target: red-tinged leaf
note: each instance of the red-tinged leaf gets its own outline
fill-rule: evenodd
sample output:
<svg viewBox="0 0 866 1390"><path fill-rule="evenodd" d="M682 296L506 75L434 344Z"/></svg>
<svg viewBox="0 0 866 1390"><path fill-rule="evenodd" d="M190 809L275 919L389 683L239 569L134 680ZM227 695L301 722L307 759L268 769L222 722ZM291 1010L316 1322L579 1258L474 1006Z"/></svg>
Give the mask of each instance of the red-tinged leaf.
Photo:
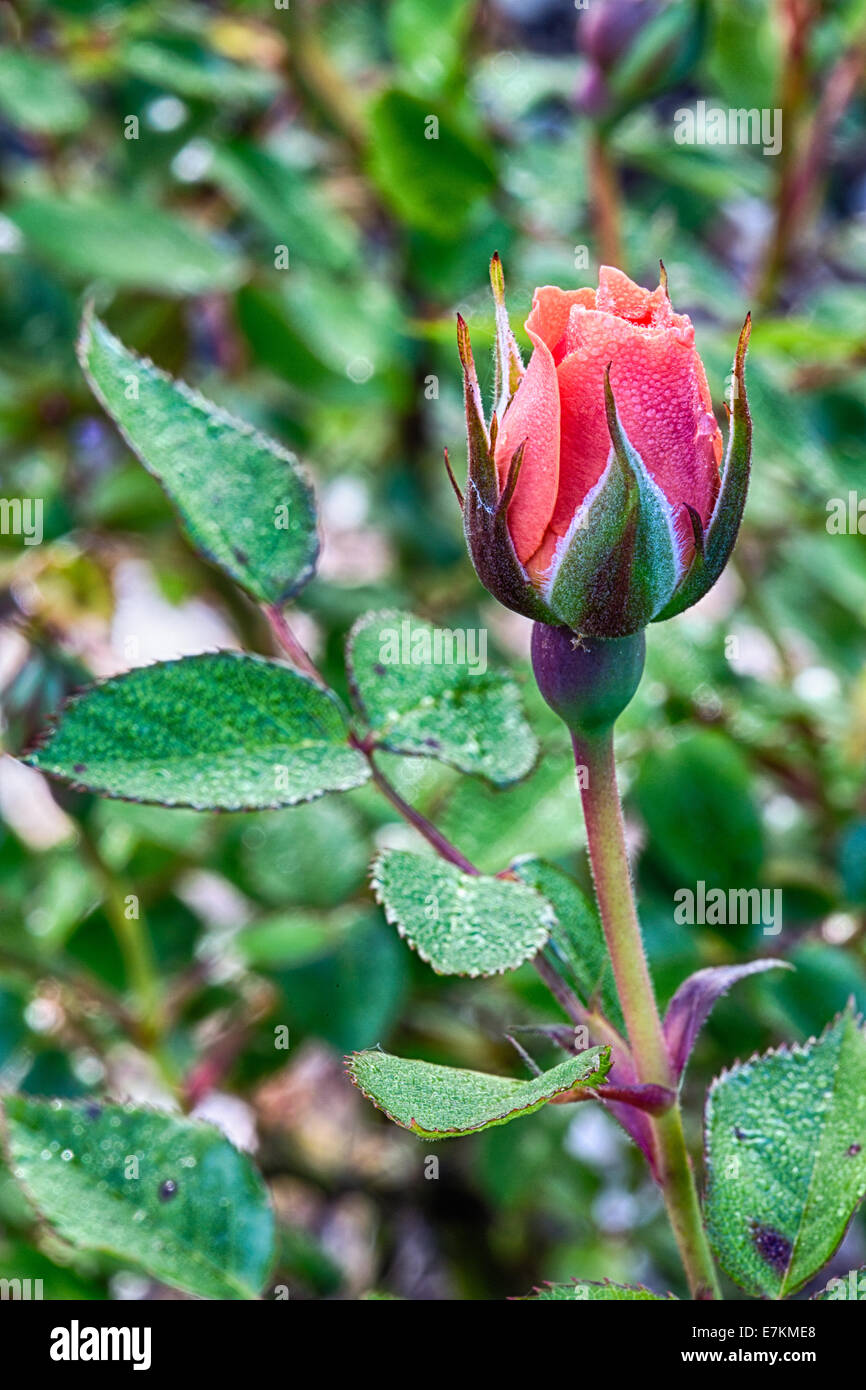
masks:
<svg viewBox="0 0 866 1390"><path fill-rule="evenodd" d="M700 1030L718 998L723 995L740 979L775 968L791 969L790 963L774 958L767 958L737 965L712 967L701 970L689 977L678 989L669 1004L663 1026L665 1038L675 1077L679 1078L683 1072Z"/></svg>

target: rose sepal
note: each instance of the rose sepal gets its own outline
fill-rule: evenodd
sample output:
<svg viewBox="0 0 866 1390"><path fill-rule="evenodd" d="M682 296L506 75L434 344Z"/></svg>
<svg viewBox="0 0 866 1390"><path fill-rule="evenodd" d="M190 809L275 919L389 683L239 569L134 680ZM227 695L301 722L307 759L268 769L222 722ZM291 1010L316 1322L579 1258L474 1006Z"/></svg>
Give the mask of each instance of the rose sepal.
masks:
<svg viewBox="0 0 866 1390"><path fill-rule="evenodd" d="M629 636L643 628L670 599L683 573L674 510L661 488L655 482L623 428L615 403L608 367L605 376L605 403L612 446L606 469L577 512L569 532L559 546L543 593L560 622L587 636L610 638Z"/></svg>
<svg viewBox="0 0 866 1390"><path fill-rule="evenodd" d="M468 437L468 471L465 497L457 494L462 506L466 539L476 573L484 587L505 606L533 620L555 624L560 621L538 592L517 556L507 524L507 512L518 478L525 446L521 444L512 456L505 484L501 488L495 461L495 452L498 422L494 413L489 432L485 422L481 395L467 325L458 314L458 348L463 368L464 392ZM507 381L509 359L506 352L503 362L503 379Z"/></svg>

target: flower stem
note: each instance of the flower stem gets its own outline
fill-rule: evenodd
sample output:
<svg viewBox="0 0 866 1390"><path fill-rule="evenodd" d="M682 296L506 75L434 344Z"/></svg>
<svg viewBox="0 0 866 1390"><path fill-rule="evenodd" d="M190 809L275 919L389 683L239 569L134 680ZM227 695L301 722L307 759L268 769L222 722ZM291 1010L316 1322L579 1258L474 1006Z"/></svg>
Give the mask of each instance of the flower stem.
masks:
<svg viewBox="0 0 866 1390"><path fill-rule="evenodd" d="M606 133L597 127L591 135L589 170L597 252L600 262L615 266L622 266L623 258L621 232L620 194L616 167L612 157Z"/></svg>
<svg viewBox="0 0 866 1390"><path fill-rule="evenodd" d="M409 824L413 826L433 847L441 857L468 874L478 875L479 871L430 821L410 805L384 776L375 763L371 753L367 752L367 758L375 785Z"/></svg>
<svg viewBox="0 0 866 1390"><path fill-rule="evenodd" d="M140 914L129 916L122 888L118 884L112 871L106 863L95 839L87 828L79 824L82 849L93 869L102 888L105 913L113 931L124 963L125 974L134 1003L136 1032L140 1043L151 1052L158 1047L163 1032L164 1021L160 982L152 945L145 921Z"/></svg>
<svg viewBox="0 0 866 1390"><path fill-rule="evenodd" d="M279 605L264 605L264 612L276 640L289 657L296 669L321 685L326 685L326 683L287 621Z"/></svg>
<svg viewBox="0 0 866 1390"><path fill-rule="evenodd" d="M576 764L586 772L579 778L595 888L638 1081L676 1089L676 1079L672 1074L637 917L625 843L623 819L617 787L612 726L591 735L573 736ZM707 1299L721 1297L702 1219L692 1170L685 1144L679 1100L662 1115L651 1117L657 1174L693 1299Z"/></svg>

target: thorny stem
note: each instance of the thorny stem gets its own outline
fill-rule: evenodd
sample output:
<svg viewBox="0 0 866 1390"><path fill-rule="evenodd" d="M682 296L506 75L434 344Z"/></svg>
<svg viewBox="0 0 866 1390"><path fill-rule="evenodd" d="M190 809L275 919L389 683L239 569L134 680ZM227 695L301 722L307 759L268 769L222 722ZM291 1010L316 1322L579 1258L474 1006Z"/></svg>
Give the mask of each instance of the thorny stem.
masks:
<svg viewBox="0 0 866 1390"><path fill-rule="evenodd" d="M591 736L573 736L576 764L587 772L580 780L589 851L597 898L639 1083L676 1089L640 932L626 850L623 820L616 780L612 726ZM691 1292L695 1300L721 1297L701 1215L694 1178L685 1144L679 1099L664 1114L650 1117L658 1177Z"/></svg>
<svg viewBox="0 0 866 1390"><path fill-rule="evenodd" d="M544 955L540 952L533 960L536 971L566 1015L576 1027L586 1027L588 1037L592 1040L615 1048L619 1059L627 1063L631 1061L626 1042L605 1017L594 1010L586 1008Z"/></svg>

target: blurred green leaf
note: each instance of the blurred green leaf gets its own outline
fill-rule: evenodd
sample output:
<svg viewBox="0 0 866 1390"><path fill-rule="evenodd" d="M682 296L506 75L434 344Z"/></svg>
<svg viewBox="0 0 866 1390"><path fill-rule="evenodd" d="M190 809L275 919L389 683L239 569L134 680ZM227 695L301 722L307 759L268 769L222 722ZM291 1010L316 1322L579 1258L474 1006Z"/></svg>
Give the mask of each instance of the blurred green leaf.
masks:
<svg viewBox="0 0 866 1390"><path fill-rule="evenodd" d="M517 786L506 790L496 789L479 780L459 779L437 824L480 867L496 872L527 851L550 857L572 852L583 843L583 829L575 783L573 756L563 747L546 747L533 773ZM571 808L572 814L563 814L563 806Z"/></svg>
<svg viewBox="0 0 866 1390"><path fill-rule="evenodd" d="M775 104L770 97L777 92L782 59L781 34L772 14L762 0L744 0L734 8L721 0L713 0L713 42L707 65L724 103L734 108L760 107Z"/></svg>
<svg viewBox="0 0 866 1390"><path fill-rule="evenodd" d="M359 267L358 239L351 222L338 216L321 194L315 190L309 176L249 142L237 141L215 148L207 176L220 185L233 203L251 214L277 243L288 248L291 268L295 257L337 272Z"/></svg>
<svg viewBox="0 0 866 1390"><path fill-rule="evenodd" d="M294 325L289 307L281 293L249 284L241 289L237 297L238 321L257 361L299 389L316 393L319 400L334 394L334 370L310 349L303 334ZM352 382L336 378L336 382L351 390Z"/></svg>
<svg viewBox="0 0 866 1390"><path fill-rule="evenodd" d="M41 1215L74 1247L107 1253L167 1283L210 1299L252 1299L258 1296L270 1267L273 1249L273 1220L262 1180L249 1160L213 1128L164 1113L87 1102L80 1104L28 1100L10 1095L3 1102L7 1132L6 1143L14 1174Z"/></svg>
<svg viewBox="0 0 866 1390"><path fill-rule="evenodd" d="M0 988L0 1068L4 1067L19 1046L27 1036L27 1029L24 1019L25 1001L16 993L6 988Z"/></svg>
<svg viewBox="0 0 866 1390"><path fill-rule="evenodd" d="M335 921L330 918L297 912L276 914L258 920L244 928L235 939L237 949L244 961L253 968L272 967L289 969L306 964L332 952L339 941L347 920Z"/></svg>
<svg viewBox="0 0 866 1390"><path fill-rule="evenodd" d="M845 897L849 903L866 906L866 820L861 820L848 827L839 849L839 866L843 881Z"/></svg>
<svg viewBox="0 0 866 1390"><path fill-rule="evenodd" d="M710 887L725 888L756 884L762 861L762 826L752 795L750 769L735 745L716 732L702 731L688 735L668 749L652 748L642 760L635 788L636 802L650 833L648 852L677 886L690 886L702 880Z"/></svg>
<svg viewBox="0 0 866 1390"><path fill-rule="evenodd" d="M429 5L423 0L393 0L387 10L387 35L397 57L417 84L434 91L446 86L460 66L468 33L476 7L476 0L442 0L437 8L436 23L431 25Z"/></svg>
<svg viewBox="0 0 866 1390"><path fill-rule="evenodd" d="M77 131L88 120L88 106L60 62L10 48L0 51L0 109L15 125L39 135L57 136Z"/></svg>
<svg viewBox="0 0 866 1390"><path fill-rule="evenodd" d="M75 1269L54 1261L41 1251L18 1240L0 1240L0 1279L8 1280L12 1288L17 1279L25 1288L30 1280L30 1298L41 1297L49 1301L101 1300L106 1297L104 1283L101 1279L87 1277ZM11 1292L3 1296L14 1299L15 1295ZM27 1298L27 1293L22 1292L22 1298Z"/></svg>
<svg viewBox="0 0 866 1390"><path fill-rule="evenodd" d="M7 206L6 215L17 225L34 254L61 272L84 281L106 281L111 285L179 296L231 290L242 282L247 271L234 250L218 244L195 226L139 198L90 194L67 199L48 196L18 198Z"/></svg>
<svg viewBox="0 0 866 1390"><path fill-rule="evenodd" d="M367 840L355 814L343 799L327 798L304 806L245 819L241 837L240 868L242 885L267 902L280 906L305 905L315 908L326 908L337 905L356 891L363 881L369 857Z"/></svg>
<svg viewBox="0 0 866 1390"><path fill-rule="evenodd" d="M272 967L284 996L283 1012L292 1029L316 1036L343 1051L353 1047L374 1045L386 1037L394 1026L405 1001L407 985L406 954L392 930L383 922L379 913L368 912L343 925L331 936L330 949L325 957L286 968Z"/></svg>
<svg viewBox="0 0 866 1390"><path fill-rule="evenodd" d="M775 978L767 988L782 1027L806 1037L819 1033L829 1011L841 1011L852 998L859 1010L866 1010L866 971L861 957L819 940L806 940L796 945L788 957L793 970Z"/></svg>
<svg viewBox="0 0 866 1390"><path fill-rule="evenodd" d="M468 132L449 105L394 88L381 94L370 108L370 174L391 208L408 225L446 239L457 239L476 203L494 191L495 181L492 153L477 134Z"/></svg>
<svg viewBox="0 0 866 1390"><path fill-rule="evenodd" d="M120 53L120 61L127 71L161 89L167 89L191 100L213 101L228 106L249 104L264 105L273 99L281 87L278 76L264 69L232 62L191 40L175 40L171 42L149 39L137 39L129 43Z"/></svg>

